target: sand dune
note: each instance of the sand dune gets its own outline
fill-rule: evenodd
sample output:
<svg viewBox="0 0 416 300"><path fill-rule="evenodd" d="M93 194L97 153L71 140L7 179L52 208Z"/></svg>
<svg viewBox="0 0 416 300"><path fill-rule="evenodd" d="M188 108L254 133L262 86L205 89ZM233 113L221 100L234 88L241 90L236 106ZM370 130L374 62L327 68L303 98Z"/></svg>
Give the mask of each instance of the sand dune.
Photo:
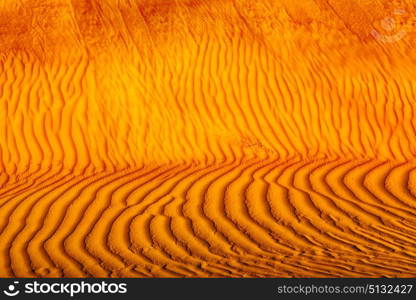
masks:
<svg viewBox="0 0 416 300"><path fill-rule="evenodd" d="M415 276L414 250L416 194L414 164L393 163L373 160L324 160L308 161L296 159L284 162L273 159L235 160L217 164L183 164L151 167L77 176L70 174L38 176L33 183L3 189L1 212L2 276L191 276L313 276Z"/></svg>
<svg viewBox="0 0 416 300"><path fill-rule="evenodd" d="M216 1L66 0L22 1L2 0L0 8L0 277L404 277L414 277L416 273L416 102L415 1L353 0L261 1L236 0Z"/></svg>

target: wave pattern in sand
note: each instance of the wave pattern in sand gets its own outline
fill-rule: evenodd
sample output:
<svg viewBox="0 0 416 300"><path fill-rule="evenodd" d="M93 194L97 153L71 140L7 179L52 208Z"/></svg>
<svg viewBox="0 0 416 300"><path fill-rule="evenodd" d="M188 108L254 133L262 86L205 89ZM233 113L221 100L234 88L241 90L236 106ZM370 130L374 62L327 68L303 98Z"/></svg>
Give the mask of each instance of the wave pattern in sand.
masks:
<svg viewBox="0 0 416 300"><path fill-rule="evenodd" d="M25 0L0 2L0 277L125 277L288 277L416 277L416 87L415 76L414 1L395 1L403 8L400 23L406 35L393 43L387 43L372 33L378 20L392 11L391 1L294 1L143 1Z"/></svg>
<svg viewBox="0 0 416 300"><path fill-rule="evenodd" d="M239 160L235 159L212 165L187 164L158 166L78 176L71 174L44 174L30 181L10 186L1 190L1 276L199 276L319 276L415 276L415 247L416 219L414 213L416 205L416 165L372 160L323 160L315 161L291 160L282 163L275 159L260 159Z"/></svg>

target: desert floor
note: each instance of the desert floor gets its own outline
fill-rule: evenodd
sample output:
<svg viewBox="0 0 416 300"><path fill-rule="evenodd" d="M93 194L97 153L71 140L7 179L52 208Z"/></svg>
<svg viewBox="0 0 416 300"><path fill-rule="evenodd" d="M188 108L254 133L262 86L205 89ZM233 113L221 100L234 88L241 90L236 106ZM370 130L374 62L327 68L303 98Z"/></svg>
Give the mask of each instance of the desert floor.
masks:
<svg viewBox="0 0 416 300"><path fill-rule="evenodd" d="M0 277L416 277L416 1L366 0L252 0L0 0Z"/></svg>

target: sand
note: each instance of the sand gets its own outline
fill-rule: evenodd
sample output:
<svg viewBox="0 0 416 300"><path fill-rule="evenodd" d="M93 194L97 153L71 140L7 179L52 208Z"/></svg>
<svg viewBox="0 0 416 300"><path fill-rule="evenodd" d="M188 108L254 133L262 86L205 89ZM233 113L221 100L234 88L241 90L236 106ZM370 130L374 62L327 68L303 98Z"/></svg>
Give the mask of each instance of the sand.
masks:
<svg viewBox="0 0 416 300"><path fill-rule="evenodd" d="M415 1L292 0L180 0L176 1L148 0L1 0L0 5L0 277L416 277L416 101Z"/></svg>

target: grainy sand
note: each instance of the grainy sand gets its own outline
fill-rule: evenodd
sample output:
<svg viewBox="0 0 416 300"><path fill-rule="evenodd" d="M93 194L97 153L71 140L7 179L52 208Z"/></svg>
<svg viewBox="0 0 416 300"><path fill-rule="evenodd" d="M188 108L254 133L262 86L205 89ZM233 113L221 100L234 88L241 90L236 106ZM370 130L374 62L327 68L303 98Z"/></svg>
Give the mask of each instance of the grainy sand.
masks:
<svg viewBox="0 0 416 300"><path fill-rule="evenodd" d="M198 0L42 0L0 0L0 277L416 277L416 78L415 23L416 1L369 0L365 1L341 0Z"/></svg>

